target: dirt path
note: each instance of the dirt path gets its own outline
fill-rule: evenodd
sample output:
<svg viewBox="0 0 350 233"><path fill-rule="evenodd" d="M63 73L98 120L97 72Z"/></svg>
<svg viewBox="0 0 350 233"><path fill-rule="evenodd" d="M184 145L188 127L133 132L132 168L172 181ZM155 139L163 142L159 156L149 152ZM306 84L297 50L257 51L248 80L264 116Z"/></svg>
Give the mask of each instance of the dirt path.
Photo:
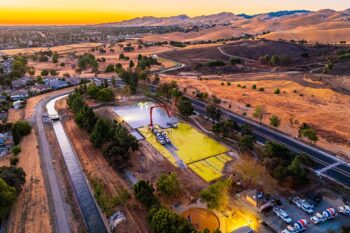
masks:
<svg viewBox="0 0 350 233"><path fill-rule="evenodd" d="M21 143L21 147L22 151L19 156L20 160L18 166L23 168L26 173L26 182L12 210L8 223L8 233L20 233L24 232L33 233L46 233L53 232L53 228L50 217L50 212L48 203L48 199L45 187L43 175L41 168L38 146L34 129L30 135L26 136Z"/></svg>

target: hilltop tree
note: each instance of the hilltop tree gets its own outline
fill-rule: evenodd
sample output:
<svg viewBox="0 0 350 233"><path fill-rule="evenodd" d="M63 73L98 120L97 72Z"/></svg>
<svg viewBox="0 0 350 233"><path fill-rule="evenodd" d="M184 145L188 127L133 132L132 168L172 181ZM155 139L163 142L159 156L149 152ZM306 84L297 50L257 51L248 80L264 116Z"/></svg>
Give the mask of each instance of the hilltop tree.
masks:
<svg viewBox="0 0 350 233"><path fill-rule="evenodd" d="M266 113L266 109L264 105L260 105L256 106L256 107L253 113L253 117L258 118L259 120L260 125L262 121L262 120L264 117Z"/></svg>

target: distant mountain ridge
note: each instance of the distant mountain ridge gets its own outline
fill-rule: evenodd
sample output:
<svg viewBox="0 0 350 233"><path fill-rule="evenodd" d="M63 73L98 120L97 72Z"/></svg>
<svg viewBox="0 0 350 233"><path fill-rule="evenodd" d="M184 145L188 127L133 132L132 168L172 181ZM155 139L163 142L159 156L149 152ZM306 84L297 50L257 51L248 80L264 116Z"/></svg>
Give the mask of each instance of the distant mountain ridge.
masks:
<svg viewBox="0 0 350 233"><path fill-rule="evenodd" d="M203 25L224 24L231 23L240 20L249 19L262 16L266 18L274 18L296 14L303 13L309 13L312 11L304 10L286 10L284 11L278 11L252 15L244 14L240 14L236 15L232 13L228 12L224 12L216 14L207 15L192 17L186 15L182 15L166 17L157 17L149 16L139 17L132 19L119 22L115 22L104 24L102 25L118 26L122 26L126 27L133 26L191 26L196 25L200 26Z"/></svg>

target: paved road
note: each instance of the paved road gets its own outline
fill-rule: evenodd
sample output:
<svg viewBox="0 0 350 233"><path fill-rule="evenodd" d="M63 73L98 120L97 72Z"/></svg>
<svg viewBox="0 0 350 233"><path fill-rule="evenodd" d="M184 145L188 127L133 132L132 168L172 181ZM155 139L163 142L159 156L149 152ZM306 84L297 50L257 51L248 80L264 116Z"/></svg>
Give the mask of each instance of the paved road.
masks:
<svg viewBox="0 0 350 233"><path fill-rule="evenodd" d="M64 196L61 191L57 179L53 165L53 158L50 150L50 146L46 137L43 124L42 119L43 108L49 100L56 96L51 97L41 101L37 104L35 113L34 118L37 129L38 136L39 142L40 154L42 162L43 170L48 180L49 189L51 193L51 198L53 203L54 211L54 220L55 232L62 233L70 233L71 231L69 224L68 217L66 211L64 207L66 205Z"/></svg>
<svg viewBox="0 0 350 233"><path fill-rule="evenodd" d="M315 164L314 168L316 173L320 176L328 178L332 180L345 186L350 187L350 168L349 163L335 156L335 155L313 146L307 144L302 142L297 139L263 125L261 125L253 121L238 115L230 111L221 108L222 113L239 124L248 124L252 126L253 132L257 138L257 142L264 143L267 141L274 141L285 146L296 153L305 154L313 160ZM195 111L201 114L206 115L206 109L207 103L198 100L193 98L189 97L193 104Z"/></svg>

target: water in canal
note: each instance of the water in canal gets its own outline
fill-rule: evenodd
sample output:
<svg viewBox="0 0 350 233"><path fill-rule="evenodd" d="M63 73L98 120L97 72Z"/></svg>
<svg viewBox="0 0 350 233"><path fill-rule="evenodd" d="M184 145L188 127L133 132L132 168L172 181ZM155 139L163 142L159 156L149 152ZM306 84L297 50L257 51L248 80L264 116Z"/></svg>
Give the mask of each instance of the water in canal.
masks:
<svg viewBox="0 0 350 233"><path fill-rule="evenodd" d="M65 163L69 173L75 194L79 204L86 225L88 233L106 233L108 232L95 201L89 189L88 182L77 158L66 134L60 121L53 122L53 126L60 148L64 158ZM49 101L46 106L48 114L53 115L58 114L54 107L56 101L66 96L62 96Z"/></svg>

